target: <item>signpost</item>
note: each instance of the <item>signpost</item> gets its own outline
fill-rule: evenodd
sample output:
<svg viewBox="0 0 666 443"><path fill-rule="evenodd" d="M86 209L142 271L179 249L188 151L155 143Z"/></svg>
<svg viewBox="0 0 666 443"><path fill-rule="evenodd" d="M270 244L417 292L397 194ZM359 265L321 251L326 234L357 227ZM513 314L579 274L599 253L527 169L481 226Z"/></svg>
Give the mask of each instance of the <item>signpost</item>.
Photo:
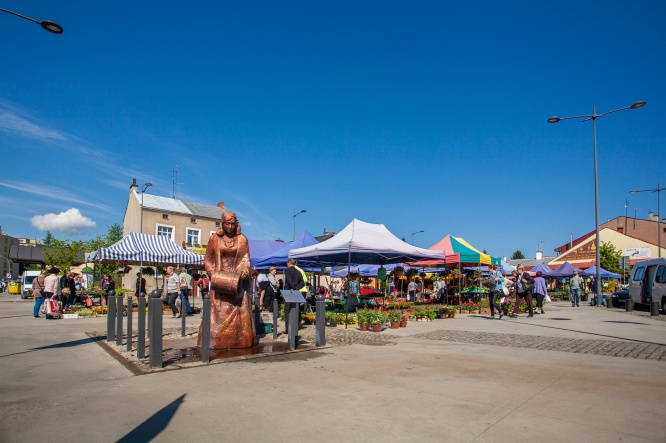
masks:
<svg viewBox="0 0 666 443"><path fill-rule="evenodd" d="M620 267L622 270L622 283L624 286L625 282L624 280L625 274L625 270L630 268L630 256L626 255L620 257L619 262Z"/></svg>

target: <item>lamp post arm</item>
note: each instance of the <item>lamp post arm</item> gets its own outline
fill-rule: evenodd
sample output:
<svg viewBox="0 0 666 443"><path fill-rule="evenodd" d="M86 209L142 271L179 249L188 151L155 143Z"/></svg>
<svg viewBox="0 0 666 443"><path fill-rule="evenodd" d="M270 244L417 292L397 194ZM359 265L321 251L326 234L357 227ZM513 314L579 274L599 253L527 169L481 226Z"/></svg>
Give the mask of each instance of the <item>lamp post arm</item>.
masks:
<svg viewBox="0 0 666 443"><path fill-rule="evenodd" d="M39 24L41 24L41 22L37 20L17 13L3 8L0 8L0 11L2 11L19 17L33 22Z"/></svg>

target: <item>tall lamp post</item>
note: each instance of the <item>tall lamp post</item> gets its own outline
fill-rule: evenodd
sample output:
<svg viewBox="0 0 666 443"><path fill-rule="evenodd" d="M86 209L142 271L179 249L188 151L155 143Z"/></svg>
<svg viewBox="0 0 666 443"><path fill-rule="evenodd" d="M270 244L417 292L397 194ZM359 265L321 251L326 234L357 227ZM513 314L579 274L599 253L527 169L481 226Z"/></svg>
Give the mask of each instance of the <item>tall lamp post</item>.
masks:
<svg viewBox="0 0 666 443"><path fill-rule="evenodd" d="M0 7L0 11L31 21L40 25L44 29L49 32L56 34L62 34L64 30L60 25L52 21L46 20L42 21L36 20L26 16L17 13Z"/></svg>
<svg viewBox="0 0 666 443"><path fill-rule="evenodd" d="M293 219L293 237L292 241L295 241L296 225L296 216L302 213L304 213L308 211L304 209L302 209L299 213L294 212Z"/></svg>
<svg viewBox="0 0 666 443"><path fill-rule="evenodd" d="M411 244L414 245L414 235L416 234L423 233L426 231L422 230L418 230L420 231L415 231L411 233L411 235L412 239Z"/></svg>
<svg viewBox="0 0 666 443"><path fill-rule="evenodd" d="M143 218L144 196L144 194L147 188L153 186L152 183L148 182L149 183L145 183L143 190L141 192L141 197L140 218L140 233L143 233L143 226L142 222Z"/></svg>
<svg viewBox="0 0 666 443"><path fill-rule="evenodd" d="M657 193L658 203L658 219L657 223L658 237L658 256L661 257L661 225L660 202L660 193L662 190L666 190L666 188L661 188L659 182L656 189L640 190L632 190L628 193L633 194L645 192Z"/></svg>
<svg viewBox="0 0 666 443"><path fill-rule="evenodd" d="M596 305L601 307L600 260L599 218L598 197L598 178L597 155L596 124L596 119L600 117L604 117L612 113L630 109L636 109L644 106L647 103L644 101L637 101L632 105L598 114L596 112L595 105L591 115L586 115L563 117L559 117L555 116L551 117L546 121L549 123L556 123L563 120L576 119L580 119L584 122L591 120L593 121L594 164L595 209L595 222L596 244Z"/></svg>

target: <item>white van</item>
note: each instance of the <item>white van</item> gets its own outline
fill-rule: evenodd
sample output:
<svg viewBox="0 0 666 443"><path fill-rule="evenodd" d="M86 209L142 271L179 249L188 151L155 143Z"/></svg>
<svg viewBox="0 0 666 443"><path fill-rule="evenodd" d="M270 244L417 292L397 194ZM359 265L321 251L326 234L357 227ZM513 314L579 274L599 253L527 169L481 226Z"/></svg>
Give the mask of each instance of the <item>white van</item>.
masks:
<svg viewBox="0 0 666 443"><path fill-rule="evenodd" d="M21 298L24 299L32 297L32 293L33 287L32 283L33 279L40 275L41 271L26 270L23 274L21 282Z"/></svg>
<svg viewBox="0 0 666 443"><path fill-rule="evenodd" d="M662 257L661 258L645 260L638 262L634 265L629 284L629 293L634 303L649 305L654 301L658 301L662 310L666 310L666 258Z"/></svg>

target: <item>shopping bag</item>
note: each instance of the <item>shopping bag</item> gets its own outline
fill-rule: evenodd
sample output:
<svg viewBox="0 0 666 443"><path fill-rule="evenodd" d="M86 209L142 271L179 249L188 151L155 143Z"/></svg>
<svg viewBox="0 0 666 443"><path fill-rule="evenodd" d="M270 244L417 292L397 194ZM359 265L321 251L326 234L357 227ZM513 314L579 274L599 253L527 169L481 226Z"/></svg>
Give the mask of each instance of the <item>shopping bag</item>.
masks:
<svg viewBox="0 0 666 443"><path fill-rule="evenodd" d="M91 299L90 297L86 297L85 303L86 307L92 307L93 304Z"/></svg>
<svg viewBox="0 0 666 443"><path fill-rule="evenodd" d="M44 314L46 313L47 305L47 301L44 301L42 304L41 309L41 313Z"/></svg>

